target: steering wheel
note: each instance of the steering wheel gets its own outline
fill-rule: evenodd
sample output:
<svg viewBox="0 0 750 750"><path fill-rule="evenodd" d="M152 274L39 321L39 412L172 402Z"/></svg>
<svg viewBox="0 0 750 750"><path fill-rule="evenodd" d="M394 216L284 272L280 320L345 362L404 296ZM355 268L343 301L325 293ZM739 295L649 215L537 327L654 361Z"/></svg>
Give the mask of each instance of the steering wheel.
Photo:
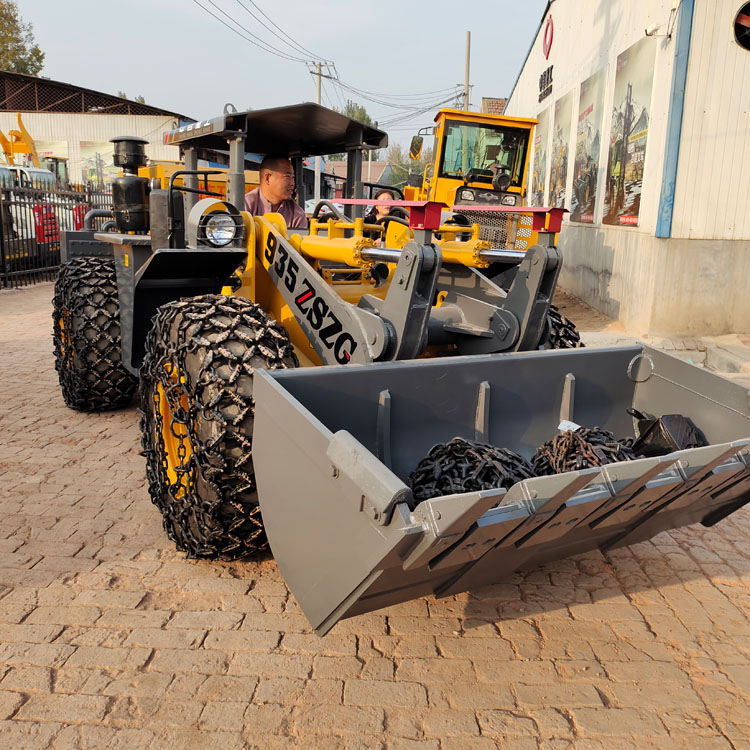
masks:
<svg viewBox="0 0 750 750"><path fill-rule="evenodd" d="M383 225L387 231L387 224L390 222L394 222L402 225L407 227L411 227L409 223L408 218L404 218L394 215L390 215L383 217L379 218L375 223L379 225Z"/></svg>
<svg viewBox="0 0 750 750"><path fill-rule="evenodd" d="M347 217L343 215L333 203L327 200L321 200L315 207L312 216L313 219L318 219L323 208L326 208L329 212L333 214L336 219L343 221L348 221Z"/></svg>
<svg viewBox="0 0 750 750"><path fill-rule="evenodd" d="M404 219L408 226L409 219L409 215L408 211L404 208L400 206L392 206L390 210L389 216ZM387 216L383 218L388 218Z"/></svg>

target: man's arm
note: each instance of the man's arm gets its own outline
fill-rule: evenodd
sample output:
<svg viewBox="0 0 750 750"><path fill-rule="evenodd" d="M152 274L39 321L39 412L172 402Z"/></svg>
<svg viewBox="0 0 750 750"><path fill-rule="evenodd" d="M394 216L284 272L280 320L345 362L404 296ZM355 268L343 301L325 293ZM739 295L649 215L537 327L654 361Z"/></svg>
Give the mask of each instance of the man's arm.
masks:
<svg viewBox="0 0 750 750"><path fill-rule="evenodd" d="M309 225L307 217L303 209L294 201L290 201L293 207L293 211L292 218L289 224L289 228L302 228L307 229Z"/></svg>

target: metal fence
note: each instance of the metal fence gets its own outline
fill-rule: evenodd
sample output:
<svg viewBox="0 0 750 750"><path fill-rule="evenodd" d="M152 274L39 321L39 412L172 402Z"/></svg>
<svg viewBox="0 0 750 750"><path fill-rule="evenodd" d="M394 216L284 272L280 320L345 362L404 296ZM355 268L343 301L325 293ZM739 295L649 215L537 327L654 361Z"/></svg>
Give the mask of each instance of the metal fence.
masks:
<svg viewBox="0 0 750 750"><path fill-rule="evenodd" d="M0 188L0 283L3 288L16 287L54 278L61 261L60 248L60 231L82 229L86 213L93 208L111 209L111 192L78 186L74 186L69 189L60 189L45 183L32 183L27 181L22 186L5 184ZM98 227L105 219L95 219L93 226Z"/></svg>

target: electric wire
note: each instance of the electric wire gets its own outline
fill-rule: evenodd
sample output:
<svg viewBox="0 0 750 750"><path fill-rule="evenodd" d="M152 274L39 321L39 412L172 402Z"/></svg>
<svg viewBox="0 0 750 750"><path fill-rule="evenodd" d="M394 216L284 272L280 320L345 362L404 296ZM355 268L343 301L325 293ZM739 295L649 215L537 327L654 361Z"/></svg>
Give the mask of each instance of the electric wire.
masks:
<svg viewBox="0 0 750 750"><path fill-rule="evenodd" d="M277 49L272 47L248 30L225 12L211 0L205 0L208 2L239 27L239 29L229 24L203 5L197 0L192 0L195 4L236 34L253 45L264 51L286 60L304 63L309 62L301 58L291 56ZM254 41L239 30L241 29L252 37L259 41Z"/></svg>
<svg viewBox="0 0 750 750"><path fill-rule="evenodd" d="M346 87L357 93L376 96L383 98L413 98L417 97L431 96L455 90L459 84L427 92L420 92L413 94L391 94L367 91L354 86L338 79L339 84Z"/></svg>
<svg viewBox="0 0 750 750"><path fill-rule="evenodd" d="M280 31L282 35L292 43L302 54L309 55L315 60L319 60L329 62L320 57L301 45L271 19L260 7L254 0L248 0L248 2L258 10L260 14L264 16L274 27ZM236 0L241 4L240 0Z"/></svg>
<svg viewBox="0 0 750 750"><path fill-rule="evenodd" d="M316 55L300 45L269 18L253 0L248 0L271 24L281 31L281 35L275 31L256 15L244 4L242 0L235 0L252 18L260 24L274 36L292 49L293 53L297 55L301 54L308 55L314 60L322 60L320 56Z"/></svg>

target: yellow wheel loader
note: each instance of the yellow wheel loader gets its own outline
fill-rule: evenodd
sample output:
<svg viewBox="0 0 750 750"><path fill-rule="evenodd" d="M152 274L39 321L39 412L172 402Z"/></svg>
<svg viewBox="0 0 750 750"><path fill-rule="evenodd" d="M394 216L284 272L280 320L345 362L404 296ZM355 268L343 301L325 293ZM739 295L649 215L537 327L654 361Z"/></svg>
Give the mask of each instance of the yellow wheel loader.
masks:
<svg viewBox="0 0 750 750"><path fill-rule="evenodd" d="M151 497L162 514L166 534L189 556L224 560L256 554L270 546L282 573L316 631L323 635L340 619L428 593L448 594L501 579L516 569L589 549L619 546L689 522L714 523L748 501L750 490L750 413L745 389L645 347L594 351L543 351L547 312L562 258L552 242L563 214L559 208L530 211L532 227L542 241L525 252L496 249L441 222L441 204L407 200L409 240L389 248L388 227L363 223L359 177L362 148L386 146L386 134L317 105L305 104L264 111L236 112L174 130L166 138L182 149L186 169L174 173L166 189L136 175L146 158L139 139L115 139L115 161L126 173L112 186L116 232L67 232L54 302L53 337L63 398L73 409L98 410L123 406L140 383L142 445ZM299 175L302 157L349 150L349 215L313 220L308 230L289 230L278 213L254 217L243 211L245 151L289 155ZM700 428L700 441L671 443L656 456L623 461L621 452L595 446L592 461L537 477L528 461L537 446L563 432L598 426L632 441L651 414L656 425L674 411ZM210 195L207 172L196 167L201 152L228 148L227 197ZM433 445L468 440L479 459L429 459ZM486 267L500 261L519 265L507 291L485 276ZM455 478L435 493L417 493L412 477ZM474 483L489 467L504 473L504 481ZM525 469L513 472L506 458Z"/></svg>
<svg viewBox="0 0 750 750"><path fill-rule="evenodd" d="M436 125L422 130L412 140L409 153L414 160L421 156L425 132L434 134L433 159L422 175L412 175L414 183L404 186L405 197L412 200L428 200L442 203L449 208L445 222L472 229L474 238L491 243L492 247L525 251L539 243L539 234L534 228L531 214L518 209L528 205L525 199L530 148L537 120L450 109L440 109L435 118ZM549 312L549 321L555 348L571 348L583 346L575 326L552 305ZM511 282L517 266L497 263L487 273L495 283L506 289ZM506 211L498 211L497 207L507 207Z"/></svg>

